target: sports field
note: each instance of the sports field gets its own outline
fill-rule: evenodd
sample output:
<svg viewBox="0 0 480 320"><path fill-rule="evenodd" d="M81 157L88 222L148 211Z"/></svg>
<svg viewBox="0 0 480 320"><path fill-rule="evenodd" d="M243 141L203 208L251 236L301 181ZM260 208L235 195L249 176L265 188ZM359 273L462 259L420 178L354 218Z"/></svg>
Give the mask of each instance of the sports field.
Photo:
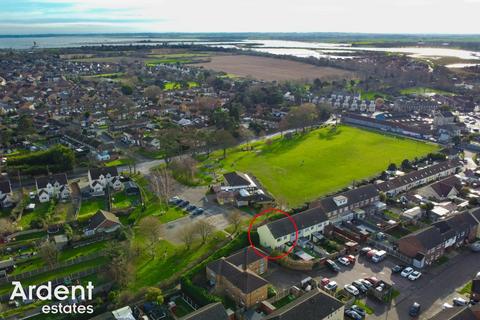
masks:
<svg viewBox="0 0 480 320"><path fill-rule="evenodd" d="M241 146L227 153L227 158L221 161L222 171L227 172L233 170L250 173L257 177L270 193L275 197L284 199L291 206L297 206L307 201L312 200L350 185L355 180L360 180L374 176L387 168L390 163L400 164L404 159L413 159L438 150L437 145L377 133L346 126L339 126L335 131L330 128L323 128L289 139L278 138L270 143L256 143L253 151L242 151Z"/></svg>

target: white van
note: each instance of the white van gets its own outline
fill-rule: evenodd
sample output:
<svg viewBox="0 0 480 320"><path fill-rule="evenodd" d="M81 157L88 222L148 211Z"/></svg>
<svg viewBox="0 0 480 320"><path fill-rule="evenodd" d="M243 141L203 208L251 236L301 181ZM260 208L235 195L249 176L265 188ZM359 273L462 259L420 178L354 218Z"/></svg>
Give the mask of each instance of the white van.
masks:
<svg viewBox="0 0 480 320"><path fill-rule="evenodd" d="M383 260L387 256L387 252L383 250L381 250L377 252L372 256L372 261L376 263L377 263Z"/></svg>

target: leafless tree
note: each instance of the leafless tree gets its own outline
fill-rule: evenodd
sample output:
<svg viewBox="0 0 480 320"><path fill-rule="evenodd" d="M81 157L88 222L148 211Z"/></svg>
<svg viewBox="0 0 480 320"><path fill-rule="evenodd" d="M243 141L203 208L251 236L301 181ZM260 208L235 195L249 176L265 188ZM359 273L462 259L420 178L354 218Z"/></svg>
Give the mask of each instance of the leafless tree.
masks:
<svg viewBox="0 0 480 320"><path fill-rule="evenodd" d="M144 243L147 250L149 250L151 258L155 260L157 250L157 246L160 239L162 235L162 226L159 219L153 216L149 216L142 219L139 224L139 231L140 235L144 237Z"/></svg>
<svg viewBox="0 0 480 320"><path fill-rule="evenodd" d="M180 231L180 237L186 248L188 250L190 249L193 242L195 238L196 234L194 227L195 226L189 225L185 225Z"/></svg>
<svg viewBox="0 0 480 320"><path fill-rule="evenodd" d="M197 169L197 165L198 165L197 161L190 156L191 155L185 155L187 156L180 157L173 160L171 164L171 169L177 174L185 178L190 181L194 180L198 170Z"/></svg>
<svg viewBox="0 0 480 320"><path fill-rule="evenodd" d="M213 232L214 231L214 227L210 224L204 220L201 220L195 224L195 228L196 234L197 234L201 237L202 241L202 244L204 244L208 238Z"/></svg>
<svg viewBox="0 0 480 320"><path fill-rule="evenodd" d="M51 268L53 268L58 262L59 255L59 251L58 249L53 242L47 241L42 244L38 248L40 256L41 256L47 265Z"/></svg>
<svg viewBox="0 0 480 320"><path fill-rule="evenodd" d="M233 234L234 234L239 230L242 220L242 216L240 212L239 211L235 211L227 217L230 224L232 224L233 228Z"/></svg>
<svg viewBox="0 0 480 320"><path fill-rule="evenodd" d="M152 190L159 199L163 202L167 202L168 200L173 194L175 187L175 182L169 170L165 167L160 167L162 168L157 168L152 170L150 177L151 184Z"/></svg>
<svg viewBox="0 0 480 320"><path fill-rule="evenodd" d="M11 220L7 218L1 218L0 221L0 234L4 235L9 234L11 234L13 231L14 233L15 228Z"/></svg>

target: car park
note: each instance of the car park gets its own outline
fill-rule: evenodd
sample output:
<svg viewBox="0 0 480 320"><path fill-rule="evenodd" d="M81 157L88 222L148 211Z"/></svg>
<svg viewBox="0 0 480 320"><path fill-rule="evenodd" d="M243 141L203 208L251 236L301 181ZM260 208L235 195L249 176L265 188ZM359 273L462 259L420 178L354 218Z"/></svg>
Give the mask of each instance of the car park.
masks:
<svg viewBox="0 0 480 320"><path fill-rule="evenodd" d="M361 320L362 318L362 316L358 314L358 313L351 309L347 309L346 311L345 309L345 315L350 318L356 320Z"/></svg>
<svg viewBox="0 0 480 320"><path fill-rule="evenodd" d="M336 260L340 263L345 266L349 266L350 265L350 261L346 258L344 257L340 257Z"/></svg>
<svg viewBox="0 0 480 320"><path fill-rule="evenodd" d="M406 278L407 277L412 273L413 273L414 269L410 267L405 268L401 273L401 276Z"/></svg>
<svg viewBox="0 0 480 320"><path fill-rule="evenodd" d="M346 291L354 296L358 296L360 293L360 292L357 288L352 285L347 284L347 285L344 286L345 291Z"/></svg>
<svg viewBox="0 0 480 320"><path fill-rule="evenodd" d="M399 265L395 265L395 266L391 268L392 273L399 273L403 271L405 267L406 266Z"/></svg>
<svg viewBox="0 0 480 320"><path fill-rule="evenodd" d="M337 282L333 281L331 281L326 285L324 287L325 289L331 291L335 291L338 287L338 286Z"/></svg>
<svg viewBox="0 0 480 320"><path fill-rule="evenodd" d="M421 310L421 306L418 302L414 302L410 307L409 310L409 314L411 317L415 317L419 315Z"/></svg>
<svg viewBox="0 0 480 320"><path fill-rule="evenodd" d="M350 309L356 312L357 313L363 318L366 316L366 311L362 308L357 305L352 305Z"/></svg>
<svg viewBox="0 0 480 320"><path fill-rule="evenodd" d="M409 276L408 274L408 279L412 281L414 281L420 278L422 274L421 272L417 271L413 271Z"/></svg>

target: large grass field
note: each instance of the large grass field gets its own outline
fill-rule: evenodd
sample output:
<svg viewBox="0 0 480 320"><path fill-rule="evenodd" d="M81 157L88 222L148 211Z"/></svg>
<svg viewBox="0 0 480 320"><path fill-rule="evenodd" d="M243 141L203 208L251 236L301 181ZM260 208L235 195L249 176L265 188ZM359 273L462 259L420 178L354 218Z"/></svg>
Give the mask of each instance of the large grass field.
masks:
<svg viewBox="0 0 480 320"><path fill-rule="evenodd" d="M435 145L398 137L390 136L346 126L340 126L335 130L324 128L315 130L303 135L297 135L290 139L279 138L267 143L263 142L254 144L254 151L243 151L242 145L228 152L226 159L221 159L222 153L217 151L207 163L211 165L219 158L220 163L213 164L221 167L222 171L226 172L235 170L250 173L257 177L260 181L272 195L283 199L291 206L296 206L345 187L356 181L374 176L387 168L390 163L400 164L404 159L413 159L440 149Z"/></svg>

